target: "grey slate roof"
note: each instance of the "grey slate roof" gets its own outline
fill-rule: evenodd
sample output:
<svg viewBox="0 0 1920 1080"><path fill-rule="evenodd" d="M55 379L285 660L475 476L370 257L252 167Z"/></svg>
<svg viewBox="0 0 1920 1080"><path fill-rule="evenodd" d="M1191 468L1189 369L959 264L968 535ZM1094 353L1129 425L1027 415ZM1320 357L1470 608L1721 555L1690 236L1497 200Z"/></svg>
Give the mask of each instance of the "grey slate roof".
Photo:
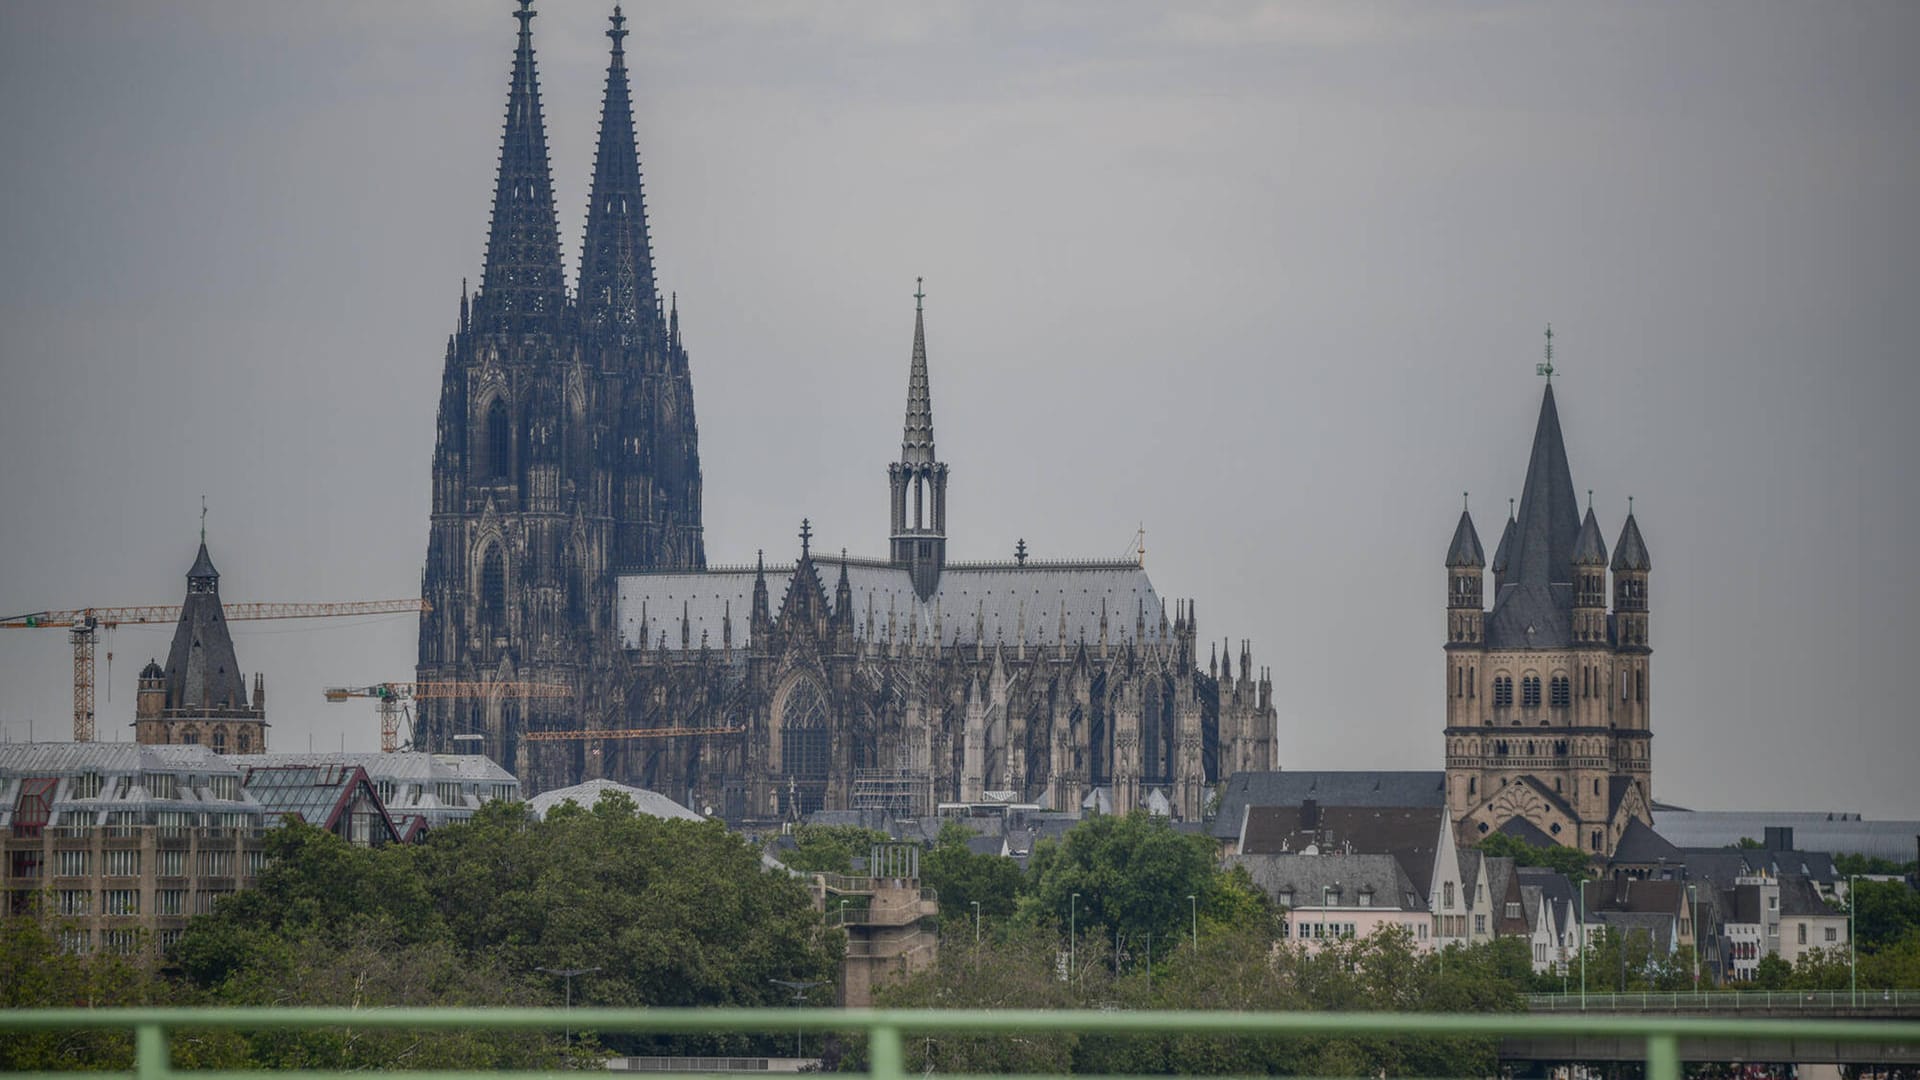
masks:
<svg viewBox="0 0 1920 1080"><path fill-rule="evenodd" d="M1484 554L1469 512L1463 509L1447 554L1446 566L1450 568L1479 568L1485 565Z"/></svg>
<svg viewBox="0 0 1920 1080"><path fill-rule="evenodd" d="M1508 568L1496 593L1495 604L1486 629L1487 644L1493 648L1563 647L1571 643L1572 572L1573 550L1580 528L1579 513L1551 384L1545 390L1520 503Z"/></svg>
<svg viewBox="0 0 1920 1080"><path fill-rule="evenodd" d="M1509 570L1516 531L1516 522L1510 513L1497 545L1491 568L1496 576L1496 587L1504 582L1504 577Z"/></svg>
<svg viewBox="0 0 1920 1080"><path fill-rule="evenodd" d="M1400 861L1385 854L1263 854L1235 856L1228 860L1228 866L1244 866L1255 884L1276 900L1285 892L1293 893L1295 907L1318 907L1324 905L1328 887L1340 890L1334 902L1338 906L1356 906L1363 891L1372 895L1371 906L1386 910L1427 911L1425 893L1407 876Z"/></svg>
<svg viewBox="0 0 1920 1080"><path fill-rule="evenodd" d="M1590 506L1587 511L1576 540L1573 552L1573 563L1583 565L1605 565L1607 561L1607 550L1594 512Z"/></svg>
<svg viewBox="0 0 1920 1080"><path fill-rule="evenodd" d="M1781 916L1836 916L1844 913L1828 905L1809 879L1802 875L1786 874L1779 877L1780 912Z"/></svg>
<svg viewBox="0 0 1920 1080"><path fill-rule="evenodd" d="M1434 866L1446 814L1445 806L1388 807L1368 806L1343 806L1321 807L1316 805L1310 815L1304 806L1265 806L1249 807L1240 854L1299 853L1312 844L1324 852L1336 851L1372 855L1388 855L1398 859L1405 873L1424 896L1431 890Z"/></svg>
<svg viewBox="0 0 1920 1080"><path fill-rule="evenodd" d="M1557 845L1558 841L1524 818L1517 816L1508 819L1496 832L1516 838L1531 847L1544 848Z"/></svg>
<svg viewBox="0 0 1920 1080"><path fill-rule="evenodd" d="M871 558L846 560L856 639L873 642L896 641L930 641L937 625L942 643L1016 645L1023 637L1027 646L1054 645L1064 629L1066 647L1098 648L1103 609L1110 646L1135 641L1139 613L1145 612L1144 643L1162 644L1161 603L1145 570L1131 562L992 564L948 564L928 601L919 601L908 570ZM623 575L617 579L618 617L623 646L638 649L643 615L648 628L647 648L657 647L663 633L668 650L680 649L682 614L687 618L689 648L699 648L703 635L715 651L722 648L728 618L735 649L750 645L750 618L755 572L749 568ZM795 568L767 567L770 594L777 598L791 581ZM839 568L832 559L821 560L820 573L838 576Z"/></svg>
<svg viewBox="0 0 1920 1080"><path fill-rule="evenodd" d="M1437 770L1405 771L1276 770L1236 773L1229 777L1211 835L1223 840L1238 837L1247 806L1299 806L1311 798L1324 807L1445 807L1445 773Z"/></svg>
<svg viewBox="0 0 1920 1080"><path fill-rule="evenodd" d="M1607 927L1610 932L1620 933L1628 940L1643 934L1648 939L1655 953L1671 953L1674 947L1675 919L1671 914L1612 911L1596 912L1589 910L1588 915L1589 921Z"/></svg>
<svg viewBox="0 0 1920 1080"><path fill-rule="evenodd" d="M237 661L217 589L218 576L203 541L188 576L189 586L164 669L167 709L235 710L247 708L245 683Z"/></svg>
<svg viewBox="0 0 1920 1080"><path fill-rule="evenodd" d="M57 825L80 826L108 824L110 814L134 813L136 824L156 824L156 813L243 814L248 824L260 824L261 805L240 788L230 800L213 794L211 779L228 777L238 789L241 772L204 745L152 745L102 742L0 743L0 828L12 827L24 781L32 779L55 779L50 808ZM103 780L98 796L79 797L75 781L84 774L96 774ZM172 796L157 793L152 778L158 773L174 777Z"/></svg>
<svg viewBox="0 0 1920 1080"><path fill-rule="evenodd" d="M1612 861L1616 863L1643 864L1655 864L1663 862L1677 867L1684 862L1684 856L1679 848L1637 819L1633 819L1628 822L1616 847Z"/></svg>
<svg viewBox="0 0 1920 1080"><path fill-rule="evenodd" d="M1629 512L1617 543L1611 570L1651 571L1650 558L1633 513Z"/></svg>

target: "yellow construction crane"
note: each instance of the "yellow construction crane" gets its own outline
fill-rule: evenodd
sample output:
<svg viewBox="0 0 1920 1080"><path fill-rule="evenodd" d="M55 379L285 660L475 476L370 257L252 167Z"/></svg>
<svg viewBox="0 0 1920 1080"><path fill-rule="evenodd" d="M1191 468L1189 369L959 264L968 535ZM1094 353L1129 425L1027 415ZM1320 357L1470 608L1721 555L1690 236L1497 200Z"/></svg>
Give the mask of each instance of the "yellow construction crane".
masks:
<svg viewBox="0 0 1920 1080"><path fill-rule="evenodd" d="M730 735L746 733L747 728L743 726L714 726L710 727L671 727L640 729L580 730L554 730L525 732L521 737L526 741L535 742L601 739L644 739L689 736Z"/></svg>
<svg viewBox="0 0 1920 1080"><path fill-rule="evenodd" d="M141 606L97 607L58 611L44 611L0 620L0 628L61 628L69 630L73 650L74 742L91 742L95 732L94 703L94 655L98 632L122 625L176 624L181 616L182 604ZM425 599L407 599L330 603L231 603L223 605L225 620L300 619L427 612L431 607Z"/></svg>
<svg viewBox="0 0 1920 1080"><path fill-rule="evenodd" d="M495 696L550 699L572 697L573 689L565 684L524 682L436 681L432 682L388 682L362 687L329 687L323 691L326 701L338 703L354 698L373 698L377 703L381 728L381 751L391 753L399 749L399 729L406 702L410 700L480 698Z"/></svg>

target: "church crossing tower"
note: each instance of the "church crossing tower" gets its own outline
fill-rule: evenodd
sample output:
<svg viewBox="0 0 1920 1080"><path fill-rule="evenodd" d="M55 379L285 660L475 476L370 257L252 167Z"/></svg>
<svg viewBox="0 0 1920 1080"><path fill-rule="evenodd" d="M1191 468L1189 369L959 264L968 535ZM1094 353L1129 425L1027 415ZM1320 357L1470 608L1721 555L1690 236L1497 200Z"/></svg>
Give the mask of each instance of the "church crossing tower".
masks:
<svg viewBox="0 0 1920 1080"><path fill-rule="evenodd" d="M1464 509L1448 552L1447 727L1447 799L1463 843L1503 830L1532 841L1574 846L1599 858L1608 858L1631 820L1651 824L1651 766L1647 700L1646 578L1650 565L1637 523L1630 511L1611 564L1596 511L1579 514L1551 378L1551 352L1540 373L1548 376L1517 514L1511 513L1493 561L1495 584L1492 608L1483 611L1480 545L1469 514ZM1613 573L1613 609L1608 611L1608 565Z"/></svg>

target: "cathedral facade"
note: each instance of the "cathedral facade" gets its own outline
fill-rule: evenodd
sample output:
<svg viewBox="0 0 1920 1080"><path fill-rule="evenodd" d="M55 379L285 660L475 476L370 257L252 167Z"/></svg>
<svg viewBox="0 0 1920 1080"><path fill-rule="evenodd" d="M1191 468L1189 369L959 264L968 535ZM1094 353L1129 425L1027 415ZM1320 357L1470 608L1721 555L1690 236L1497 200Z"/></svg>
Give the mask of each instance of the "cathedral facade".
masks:
<svg viewBox="0 0 1920 1080"><path fill-rule="evenodd" d="M1197 820L1213 784L1237 770L1273 768L1275 723L1271 681L1242 642L1200 668L1195 605L1177 601L1171 618L1139 561L1083 560L958 563L947 559L946 466L935 457L924 313L916 303L901 454L888 468L889 531L881 558L816 553L804 524L791 562L724 568L706 566L690 370L674 308L659 304L642 196L617 7L578 289L564 286L530 30L530 0L523 0L485 270L448 343L437 432L418 679L488 682L501 690L474 699L421 701L415 743L438 752L474 736L532 792L598 777L640 784L735 821L786 819L816 809L866 807L924 814L940 801L1022 801L1058 809L1152 807ZM513 685L531 682L571 686L571 698L515 697Z"/></svg>
<svg viewBox="0 0 1920 1080"><path fill-rule="evenodd" d="M1493 607L1486 609L1483 573L1488 567L1472 518L1464 508L1446 556L1448 584L1446 663L1446 788L1449 807L1463 844L1501 830L1535 842L1571 846L1606 859L1632 820L1652 825L1648 605L1650 558L1630 507L1610 558L1593 506L1580 516L1550 378L1542 402L1517 515L1511 511L1492 561Z"/></svg>

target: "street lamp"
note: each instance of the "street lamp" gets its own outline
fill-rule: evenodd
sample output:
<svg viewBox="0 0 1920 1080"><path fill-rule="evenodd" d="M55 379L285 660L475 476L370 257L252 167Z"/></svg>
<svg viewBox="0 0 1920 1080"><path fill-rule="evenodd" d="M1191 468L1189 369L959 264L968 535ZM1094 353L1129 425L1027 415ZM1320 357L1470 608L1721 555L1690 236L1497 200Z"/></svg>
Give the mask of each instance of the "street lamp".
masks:
<svg viewBox="0 0 1920 1080"><path fill-rule="evenodd" d="M1855 913L1857 906L1856 881L1858 874L1848 876L1849 923L1848 927L1850 962L1850 996L1852 1008L1858 1008L1857 967L1857 955Z"/></svg>
<svg viewBox="0 0 1920 1080"><path fill-rule="evenodd" d="M1192 938L1194 951L1197 959L1198 948L1197 927L1197 899L1195 894L1188 894L1186 898L1190 901L1190 907L1192 915Z"/></svg>
<svg viewBox="0 0 1920 1080"><path fill-rule="evenodd" d="M1071 981L1077 966L1077 904L1080 894L1074 893L1071 898L1070 905L1070 964L1069 977Z"/></svg>
<svg viewBox="0 0 1920 1080"><path fill-rule="evenodd" d="M970 903L974 910L976 926L976 947L978 947L981 941L981 906L979 901L975 900Z"/></svg>
<svg viewBox="0 0 1920 1080"><path fill-rule="evenodd" d="M824 984L820 981L796 981L773 978L769 978L770 982L787 989L793 996L793 1003L797 1005L803 1002L808 990ZM801 1044L804 1029L796 1030L796 1044L795 1059L802 1057Z"/></svg>
<svg viewBox="0 0 1920 1080"><path fill-rule="evenodd" d="M563 1042L570 1047L571 979L575 976L600 971L600 966L590 967L556 968L538 967L536 971L562 976L565 984L565 1003L568 1019L563 1027Z"/></svg>
<svg viewBox="0 0 1920 1080"><path fill-rule="evenodd" d="M1694 956L1693 991L1698 994L1700 979L1701 927L1699 920L1699 911L1697 899L1697 885L1689 882L1687 889L1691 905L1691 923L1694 942L1693 949Z"/></svg>
<svg viewBox="0 0 1920 1080"><path fill-rule="evenodd" d="M1579 933L1581 1010L1586 1010L1586 963L1588 948L1588 927L1585 921L1584 906L1584 897L1586 881L1582 880L1576 883L1577 894L1579 903L1578 925Z"/></svg>

